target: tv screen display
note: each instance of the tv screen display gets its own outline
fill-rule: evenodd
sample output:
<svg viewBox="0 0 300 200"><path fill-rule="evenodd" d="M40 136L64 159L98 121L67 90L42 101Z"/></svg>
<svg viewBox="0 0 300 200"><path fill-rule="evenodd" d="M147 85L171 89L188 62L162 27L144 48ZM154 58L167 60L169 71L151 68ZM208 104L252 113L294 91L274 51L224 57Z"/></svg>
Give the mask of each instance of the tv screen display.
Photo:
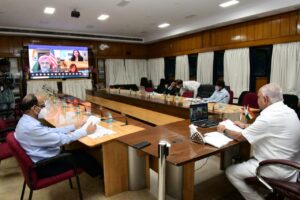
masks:
<svg viewBox="0 0 300 200"><path fill-rule="evenodd" d="M28 48L29 56L30 78L33 79L61 78L89 78L88 52L88 47L70 46L62 46L40 45L29 45Z"/></svg>

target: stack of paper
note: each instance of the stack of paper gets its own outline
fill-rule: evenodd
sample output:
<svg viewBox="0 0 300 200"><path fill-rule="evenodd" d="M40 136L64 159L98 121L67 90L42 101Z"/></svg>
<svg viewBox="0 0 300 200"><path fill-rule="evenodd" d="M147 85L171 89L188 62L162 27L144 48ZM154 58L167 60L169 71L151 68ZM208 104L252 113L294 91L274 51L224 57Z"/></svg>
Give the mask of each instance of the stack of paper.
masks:
<svg viewBox="0 0 300 200"><path fill-rule="evenodd" d="M229 119L221 122L220 121L220 125L224 125L226 129L237 132L242 132L243 129L242 129L236 125L230 120Z"/></svg>
<svg viewBox="0 0 300 200"><path fill-rule="evenodd" d="M92 139L98 138L103 136L106 135L114 134L115 132L109 129L103 127L99 125L97 125L97 128L93 134L88 135L88 137L90 137Z"/></svg>
<svg viewBox="0 0 300 200"><path fill-rule="evenodd" d="M209 132L211 133L206 133L204 137L205 143L209 144L218 148L220 148L224 146L230 142L233 141L232 139L228 137L221 133L217 132Z"/></svg>

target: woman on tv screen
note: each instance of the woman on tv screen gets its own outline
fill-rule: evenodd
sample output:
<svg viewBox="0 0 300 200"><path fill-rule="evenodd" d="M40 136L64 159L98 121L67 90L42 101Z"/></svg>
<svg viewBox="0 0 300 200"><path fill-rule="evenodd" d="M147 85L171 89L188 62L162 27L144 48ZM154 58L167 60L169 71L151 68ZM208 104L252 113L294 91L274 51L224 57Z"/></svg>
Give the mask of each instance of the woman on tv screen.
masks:
<svg viewBox="0 0 300 200"><path fill-rule="evenodd" d="M75 62L79 61L83 61L83 57L81 56L79 51L78 50L74 50L71 58L71 61L77 61Z"/></svg>

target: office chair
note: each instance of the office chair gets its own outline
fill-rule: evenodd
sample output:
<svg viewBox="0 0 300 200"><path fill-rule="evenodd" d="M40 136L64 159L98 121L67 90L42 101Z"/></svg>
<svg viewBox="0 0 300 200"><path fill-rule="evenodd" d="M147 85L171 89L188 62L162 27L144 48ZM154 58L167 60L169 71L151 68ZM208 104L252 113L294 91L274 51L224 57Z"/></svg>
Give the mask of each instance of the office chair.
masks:
<svg viewBox="0 0 300 200"><path fill-rule="evenodd" d="M257 104L258 97L256 93L252 92L247 92L249 93L246 93L243 99L242 105L245 106L250 106L252 108L259 108L258 103Z"/></svg>
<svg viewBox="0 0 300 200"><path fill-rule="evenodd" d="M233 102L234 94L232 90L230 90L228 91L230 96L228 104L229 102L229 104L233 104Z"/></svg>
<svg viewBox="0 0 300 200"><path fill-rule="evenodd" d="M188 91L184 92L184 94L183 92L182 97L193 98L194 96L194 92Z"/></svg>
<svg viewBox="0 0 300 200"><path fill-rule="evenodd" d="M238 105L244 105L242 104L243 102L244 96L250 91L243 91L240 95L238 99Z"/></svg>
<svg viewBox="0 0 300 200"><path fill-rule="evenodd" d="M71 155L72 154L67 153L63 153L51 158L42 160L36 163L33 163L29 156L26 153L15 138L14 136L14 132L10 132L7 136L7 142L12 151L12 153L18 162L19 166L21 167L22 173L24 177L24 181L22 189L21 197L20 199L22 200L24 196L26 184L30 188L29 199L32 200L33 190L38 190L49 186L65 180L69 179L70 187L73 188L71 178L75 176L77 182L79 194L80 199L83 200L79 177L78 174L84 170L80 168L77 168L70 158ZM69 161L73 164L73 169L64 172L50 177L43 178L39 178L36 171L40 167L50 164L59 160L65 160L70 159Z"/></svg>
<svg viewBox="0 0 300 200"><path fill-rule="evenodd" d="M299 100L297 96L296 95L288 94L283 94L283 96L284 104L285 104L291 108L295 110L295 111L298 115L298 117L300 116L299 113L300 115L298 108L298 102Z"/></svg>
<svg viewBox="0 0 300 200"><path fill-rule="evenodd" d="M0 164L2 159L3 160L5 159L13 156L11 151L6 141L6 137L7 133L14 130L15 128L15 126L9 127L5 121L6 120L0 119Z"/></svg>
<svg viewBox="0 0 300 200"><path fill-rule="evenodd" d="M259 163L259 165L256 170L256 177L249 177L245 179L246 183L250 185L264 186L268 189L272 192L268 195L266 199L273 200L283 200L285 196L289 199L294 200L300 200L300 172L299 174L300 167L300 163L288 160L272 159L274 160L265 160ZM262 168L266 166L270 166L271 165L279 165L288 166L297 170L298 170L298 177L296 182L291 182L283 180L279 180L274 178L268 178L261 176L260 172Z"/></svg>

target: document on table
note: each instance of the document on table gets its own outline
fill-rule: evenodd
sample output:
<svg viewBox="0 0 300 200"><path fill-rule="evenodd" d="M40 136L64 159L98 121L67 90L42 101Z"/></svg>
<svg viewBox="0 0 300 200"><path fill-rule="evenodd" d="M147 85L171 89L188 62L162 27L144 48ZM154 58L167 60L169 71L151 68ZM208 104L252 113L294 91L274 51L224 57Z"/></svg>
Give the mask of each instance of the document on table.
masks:
<svg viewBox="0 0 300 200"><path fill-rule="evenodd" d="M242 129L238 126L234 124L231 120L228 119L219 123L220 125L224 125L226 129L237 132L242 132L243 129Z"/></svg>
<svg viewBox="0 0 300 200"><path fill-rule="evenodd" d="M105 135L109 135L115 133L115 132L109 129L103 127L97 124L100 122L100 118L97 117L92 115L93 116L90 116L87 120L87 122L79 129L86 129L90 123L96 124L96 129L94 133L93 134L89 134L88 137L92 138L90 139L95 139L101 137Z"/></svg>
<svg viewBox="0 0 300 200"><path fill-rule="evenodd" d="M219 132L209 132L204 135L204 139L205 143L209 144L215 147L220 148L226 145L230 142L234 140L230 138Z"/></svg>

